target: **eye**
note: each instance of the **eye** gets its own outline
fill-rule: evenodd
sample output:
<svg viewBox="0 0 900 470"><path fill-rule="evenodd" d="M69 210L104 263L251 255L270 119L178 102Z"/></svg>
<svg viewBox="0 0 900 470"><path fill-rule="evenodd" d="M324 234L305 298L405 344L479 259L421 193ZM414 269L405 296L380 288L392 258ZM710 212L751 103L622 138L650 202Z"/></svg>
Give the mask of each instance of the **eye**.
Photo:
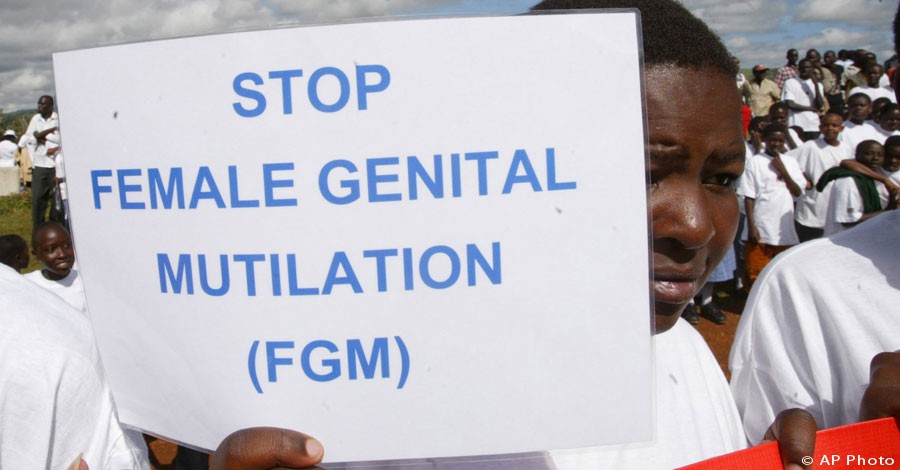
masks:
<svg viewBox="0 0 900 470"><path fill-rule="evenodd" d="M722 187L726 188L731 189L734 184L735 180L741 175L736 175L732 173L719 173L703 180L703 185L709 185Z"/></svg>

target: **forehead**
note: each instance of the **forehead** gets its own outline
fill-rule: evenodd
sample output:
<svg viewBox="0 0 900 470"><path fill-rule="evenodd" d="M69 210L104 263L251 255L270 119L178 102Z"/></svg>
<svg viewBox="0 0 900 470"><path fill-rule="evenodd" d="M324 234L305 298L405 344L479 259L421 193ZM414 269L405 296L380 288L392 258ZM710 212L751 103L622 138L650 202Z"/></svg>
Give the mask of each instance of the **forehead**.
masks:
<svg viewBox="0 0 900 470"><path fill-rule="evenodd" d="M826 114L822 119L822 123L837 124L841 124L843 120L841 116L832 113L830 114Z"/></svg>
<svg viewBox="0 0 900 470"><path fill-rule="evenodd" d="M743 152L743 142L741 126L740 99L732 77L719 70L707 68L687 68L669 65L649 66L645 72L647 87L647 112L651 142L681 145L697 151L709 153L734 150L737 146Z"/></svg>
<svg viewBox="0 0 900 470"><path fill-rule="evenodd" d="M42 245L62 240L68 240L69 237L65 230L57 226L48 226L39 230L35 237L37 242Z"/></svg>

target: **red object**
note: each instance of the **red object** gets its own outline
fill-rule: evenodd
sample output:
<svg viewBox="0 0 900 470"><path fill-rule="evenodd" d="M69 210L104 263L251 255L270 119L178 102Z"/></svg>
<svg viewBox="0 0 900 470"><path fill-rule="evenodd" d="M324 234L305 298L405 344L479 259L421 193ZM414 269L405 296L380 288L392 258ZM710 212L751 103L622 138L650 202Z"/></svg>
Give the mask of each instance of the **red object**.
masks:
<svg viewBox="0 0 900 470"><path fill-rule="evenodd" d="M819 431L816 436L816 449L811 468L839 470L856 470L862 467L869 469L893 469L900 468L900 431L894 417L876 420ZM781 459L776 442L770 442L752 448L703 461L681 468L685 470L712 470L725 469L748 470L783 470Z"/></svg>
<svg viewBox="0 0 900 470"><path fill-rule="evenodd" d="M745 104L741 104L742 108L741 110L742 114L743 132L744 136L747 136L748 131L750 122L752 118L752 111L750 107Z"/></svg>

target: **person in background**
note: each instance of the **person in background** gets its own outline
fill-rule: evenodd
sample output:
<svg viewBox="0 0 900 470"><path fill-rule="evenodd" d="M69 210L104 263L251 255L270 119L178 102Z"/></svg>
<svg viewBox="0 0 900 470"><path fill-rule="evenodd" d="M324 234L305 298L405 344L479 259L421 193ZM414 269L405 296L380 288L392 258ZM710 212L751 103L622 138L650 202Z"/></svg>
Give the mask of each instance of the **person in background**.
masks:
<svg viewBox="0 0 900 470"><path fill-rule="evenodd" d="M874 101L880 98L887 98L891 102L896 103L893 90L881 85L881 81L884 74L882 65L875 62L866 63L865 75L867 82L863 85L853 88L853 93L863 93L870 97L871 100Z"/></svg>
<svg viewBox="0 0 900 470"><path fill-rule="evenodd" d="M774 78L774 82L778 87L783 89L785 82L788 80L799 76L799 71L798 64L799 54L797 50L792 48L787 51L786 54L787 63L778 70Z"/></svg>
<svg viewBox="0 0 900 470"><path fill-rule="evenodd" d="M891 136L884 143L885 151L885 158L880 173L888 178L893 184L900 186L900 137Z"/></svg>
<svg viewBox="0 0 900 470"><path fill-rule="evenodd" d="M782 154L788 130L782 125L769 123L763 130L765 150L755 155L748 161L737 193L744 197L746 218L745 254L746 270L745 289L749 289L764 267L778 254L799 242L793 223L794 198L798 197L809 186L796 160L790 156Z"/></svg>
<svg viewBox="0 0 900 470"><path fill-rule="evenodd" d="M778 124L786 127L788 132L786 143L786 149L788 152L792 151L802 145L804 141L798 133L792 128L788 126L789 109L786 103L781 101L778 101L771 106L769 111L767 124Z"/></svg>
<svg viewBox="0 0 900 470"><path fill-rule="evenodd" d="M17 164L18 151L17 138L14 130L7 129L1 137L0 135L0 168L14 168Z"/></svg>
<svg viewBox="0 0 900 470"><path fill-rule="evenodd" d="M838 167L827 170L816 184L816 189L822 191L831 186L824 230L825 235L831 235L848 229L879 214L884 210L892 210L896 208L896 192L888 190L883 184L859 172L843 167ZM881 169L884 158L884 147L875 140L867 140L858 145L855 152L855 160L873 172L877 172Z"/></svg>
<svg viewBox="0 0 900 470"><path fill-rule="evenodd" d="M760 117L769 115L770 106L780 99L781 95L781 89L772 81L765 77L769 69L762 64L758 64L752 68L753 79L745 82L741 90L742 95L751 109L753 116Z"/></svg>
<svg viewBox="0 0 900 470"><path fill-rule="evenodd" d="M52 144L59 145L58 117L54 109L54 98L46 94L38 99L38 113L33 116L26 131L23 135L24 142L28 149L33 162L32 175L32 222L34 229L47 218L46 214L55 184L55 161L52 152L47 152Z"/></svg>
<svg viewBox="0 0 900 470"><path fill-rule="evenodd" d="M36 259L42 264L42 268L25 275L27 279L57 295L77 310L86 315L86 306L82 281L79 271L75 267L75 254L73 245L67 229L57 222L43 222L34 230L32 240L32 251Z"/></svg>
<svg viewBox="0 0 900 470"><path fill-rule="evenodd" d="M805 59L799 62L799 76L787 80L782 88L781 98L790 111L788 118L788 126L796 126L802 129L803 133L800 137L805 141L817 138L819 133L819 112L825 107L824 90L822 84L818 82L813 74L813 68L811 60Z"/></svg>
<svg viewBox="0 0 900 470"><path fill-rule="evenodd" d="M4 264L12 268L18 272L20 272L28 266L30 260L27 243L22 237L14 234L9 234L0 236L0 263Z"/></svg>
<svg viewBox="0 0 900 470"><path fill-rule="evenodd" d="M837 58L833 50L827 50L823 56L823 67L827 68L832 74L834 78L834 87L831 89L826 88L826 98L828 102L830 110L842 114L844 111L845 102L843 92L844 84L842 81L843 77L844 67L837 63Z"/></svg>
<svg viewBox="0 0 900 470"><path fill-rule="evenodd" d="M811 182L817 182L822 175L831 168L839 166L843 160L853 159L853 151L847 143L839 140L839 136L843 128L843 118L838 114L830 111L822 118L820 128L822 134L820 138L806 142L793 153L806 179ZM829 198L828 192L820 192L812 187L808 187L796 202L794 214L796 232L801 243L818 238L823 235Z"/></svg>
<svg viewBox="0 0 900 470"><path fill-rule="evenodd" d="M828 96L836 90L841 91L837 85L838 79L832 74L831 70L822 63L821 56L818 50L814 49L809 49L806 54L805 58L811 62L813 66L813 73L817 82L822 84L825 94L826 100L822 110L826 111L830 110Z"/></svg>

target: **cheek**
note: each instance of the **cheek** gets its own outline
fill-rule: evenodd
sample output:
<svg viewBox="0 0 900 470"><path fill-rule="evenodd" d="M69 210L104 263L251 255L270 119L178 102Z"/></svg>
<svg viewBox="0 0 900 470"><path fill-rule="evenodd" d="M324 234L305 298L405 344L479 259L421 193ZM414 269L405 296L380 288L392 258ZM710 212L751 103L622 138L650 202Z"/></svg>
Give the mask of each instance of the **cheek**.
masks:
<svg viewBox="0 0 900 470"><path fill-rule="evenodd" d="M735 238L740 214L737 199L733 192L729 194L717 195L713 199L711 213L713 218L713 222L716 232L709 244L709 257L715 260L713 268L721 260L730 248Z"/></svg>

